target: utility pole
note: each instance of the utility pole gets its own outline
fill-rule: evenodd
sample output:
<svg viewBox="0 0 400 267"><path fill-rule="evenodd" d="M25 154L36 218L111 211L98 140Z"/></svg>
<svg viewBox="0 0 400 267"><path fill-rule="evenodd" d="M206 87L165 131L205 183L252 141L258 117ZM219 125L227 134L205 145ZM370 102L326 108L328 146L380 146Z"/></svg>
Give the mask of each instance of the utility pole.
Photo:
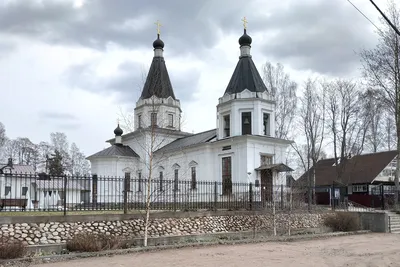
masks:
<svg viewBox="0 0 400 267"><path fill-rule="evenodd" d="M375 1L371 0L370 1L374 6L380 13L391 27L400 37L400 32L397 28L387 17L381 10L374 2Z"/></svg>

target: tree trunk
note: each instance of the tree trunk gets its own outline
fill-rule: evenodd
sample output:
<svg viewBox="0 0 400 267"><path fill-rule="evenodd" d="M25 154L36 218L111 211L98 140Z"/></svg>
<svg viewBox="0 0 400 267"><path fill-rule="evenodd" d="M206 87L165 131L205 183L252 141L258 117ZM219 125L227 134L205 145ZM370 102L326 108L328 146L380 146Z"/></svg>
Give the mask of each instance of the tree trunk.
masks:
<svg viewBox="0 0 400 267"><path fill-rule="evenodd" d="M149 173L149 177L147 185L147 189L146 204L146 215L145 219L144 236L144 247L147 247L148 233L149 222L150 214L150 210L151 192L151 180L150 178L152 174L151 170Z"/></svg>
<svg viewBox="0 0 400 267"><path fill-rule="evenodd" d="M395 209L397 210L399 202L399 184L400 166L400 131L399 127L397 133L398 137L397 138L397 160L395 177L394 181L395 185L395 196L394 200L395 204Z"/></svg>
<svg viewBox="0 0 400 267"><path fill-rule="evenodd" d="M151 194L151 188L153 164L153 154L155 138L154 131L154 126L152 126L151 141L150 147L149 164L149 175L147 181L147 186L146 207L146 215L145 219L144 236L144 245L146 248L147 244L148 234L149 220L150 214Z"/></svg>
<svg viewBox="0 0 400 267"><path fill-rule="evenodd" d="M293 197L292 192L293 189L292 182L290 182L290 190L289 188L290 192L289 204L289 208L288 225L288 234L290 237L291 233L291 229L292 213L292 201L293 203L292 195Z"/></svg>
<svg viewBox="0 0 400 267"><path fill-rule="evenodd" d="M278 235L277 234L276 218L276 211L275 196L273 196L273 228L274 236Z"/></svg>
<svg viewBox="0 0 400 267"><path fill-rule="evenodd" d="M309 167L308 176L308 210L311 211L312 209L312 174L310 170L310 169ZM312 167L315 168L315 166Z"/></svg>

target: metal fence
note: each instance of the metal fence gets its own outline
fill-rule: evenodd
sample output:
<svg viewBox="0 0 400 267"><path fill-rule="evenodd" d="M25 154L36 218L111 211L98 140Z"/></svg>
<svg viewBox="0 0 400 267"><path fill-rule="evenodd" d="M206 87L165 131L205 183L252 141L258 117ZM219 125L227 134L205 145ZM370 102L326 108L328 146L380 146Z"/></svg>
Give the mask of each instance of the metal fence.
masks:
<svg viewBox="0 0 400 267"><path fill-rule="evenodd" d="M255 210L273 208L280 210L307 208L306 198L308 190L300 187L291 187L284 185L265 186L261 188L260 184L223 182L219 181L208 181L149 179L122 177L99 177L95 175L91 177L65 176L54 176L31 174L1 174L0 179L0 211L61 211L65 214L71 211L123 211L127 213L131 210L145 210L148 203L151 210L193 211L198 210Z"/></svg>

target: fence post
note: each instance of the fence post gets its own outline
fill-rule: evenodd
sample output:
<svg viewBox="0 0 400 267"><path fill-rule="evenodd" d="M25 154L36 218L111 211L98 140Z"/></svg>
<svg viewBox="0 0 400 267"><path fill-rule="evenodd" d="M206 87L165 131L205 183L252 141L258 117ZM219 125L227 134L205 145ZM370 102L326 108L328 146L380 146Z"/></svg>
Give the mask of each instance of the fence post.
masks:
<svg viewBox="0 0 400 267"><path fill-rule="evenodd" d="M384 190L384 186L385 185L381 184L381 202L382 210L385 210L385 201Z"/></svg>
<svg viewBox="0 0 400 267"><path fill-rule="evenodd" d="M65 174L64 179L64 184L63 188L64 192L63 201L63 215L66 216L66 211L67 211L66 207L67 199L67 177Z"/></svg>
<svg viewBox="0 0 400 267"><path fill-rule="evenodd" d="M218 196L217 193L218 195L217 190L217 181L215 181L214 184L214 210L217 211L217 200Z"/></svg>
<svg viewBox="0 0 400 267"><path fill-rule="evenodd" d="M250 181L249 188L249 206L250 210L253 210L253 193L252 184Z"/></svg>
<svg viewBox="0 0 400 267"><path fill-rule="evenodd" d="M335 186L333 181L332 186L331 198L332 200L332 209L335 210Z"/></svg>
<svg viewBox="0 0 400 267"><path fill-rule="evenodd" d="M95 173L93 176L92 174L92 199L93 207L96 211L97 209L97 200L98 186L97 188L98 182L98 177Z"/></svg>
<svg viewBox="0 0 400 267"><path fill-rule="evenodd" d="M177 210L177 188L178 188L177 184L177 180L175 178L174 180L174 184L173 195L173 199L174 205L173 203L174 208L174 212L178 211Z"/></svg>
<svg viewBox="0 0 400 267"><path fill-rule="evenodd" d="M128 179L130 179L130 176L126 174L124 178L124 183L123 200L123 206L124 214L127 214L127 206L128 200L127 202L128 194Z"/></svg>
<svg viewBox="0 0 400 267"><path fill-rule="evenodd" d="M281 209L282 211L284 207L283 202L284 198L283 197L283 190L284 192L283 188L283 184L281 184L281 198L280 196L281 200L281 203L280 207L281 205Z"/></svg>

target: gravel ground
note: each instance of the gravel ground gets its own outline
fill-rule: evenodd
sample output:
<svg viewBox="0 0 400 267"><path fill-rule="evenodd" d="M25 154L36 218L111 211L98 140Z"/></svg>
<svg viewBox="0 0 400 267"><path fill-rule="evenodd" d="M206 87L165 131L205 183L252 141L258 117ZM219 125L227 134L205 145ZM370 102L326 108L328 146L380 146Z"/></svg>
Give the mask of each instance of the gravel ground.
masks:
<svg viewBox="0 0 400 267"><path fill-rule="evenodd" d="M316 266L320 267L327 266L351 266L355 267L370 266L400 266L400 250L398 246L400 239L400 235L392 234L366 234L305 241L287 242L274 242L251 244L216 246L211 247L189 248L141 253L109 257L90 258L65 262L52 263L30 266L34 267L72 267L98 267L143 266L150 267L157 266L192 267L199 266L203 267L246 266L256 267L297 266Z"/></svg>

